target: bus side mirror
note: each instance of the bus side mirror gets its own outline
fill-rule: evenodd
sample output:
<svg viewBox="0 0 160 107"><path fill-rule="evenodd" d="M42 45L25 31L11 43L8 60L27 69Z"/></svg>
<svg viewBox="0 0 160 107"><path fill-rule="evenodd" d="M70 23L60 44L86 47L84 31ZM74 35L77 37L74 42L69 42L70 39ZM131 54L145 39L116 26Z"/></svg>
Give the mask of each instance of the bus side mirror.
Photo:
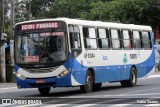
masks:
<svg viewBox="0 0 160 107"><path fill-rule="evenodd" d="M72 53L72 57L74 60L77 56L77 51L73 51Z"/></svg>

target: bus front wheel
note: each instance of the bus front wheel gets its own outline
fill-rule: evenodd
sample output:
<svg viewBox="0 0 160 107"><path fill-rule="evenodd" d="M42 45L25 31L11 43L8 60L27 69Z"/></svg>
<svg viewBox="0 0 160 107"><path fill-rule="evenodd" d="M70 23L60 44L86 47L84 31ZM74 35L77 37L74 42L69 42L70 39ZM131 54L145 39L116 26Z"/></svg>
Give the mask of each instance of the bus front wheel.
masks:
<svg viewBox="0 0 160 107"><path fill-rule="evenodd" d="M125 80L120 82L122 87L134 87L136 85L137 81L137 76L135 67L132 67L131 70L130 75L130 79L129 80Z"/></svg>
<svg viewBox="0 0 160 107"><path fill-rule="evenodd" d="M51 88L49 87L45 87L47 88L38 88L40 94L43 95L48 95L50 91Z"/></svg>
<svg viewBox="0 0 160 107"><path fill-rule="evenodd" d="M93 73L92 75L91 71L88 71L86 75L85 84L86 85L81 85L80 88L81 91L85 93L92 92L93 86L94 81L93 83L94 80Z"/></svg>

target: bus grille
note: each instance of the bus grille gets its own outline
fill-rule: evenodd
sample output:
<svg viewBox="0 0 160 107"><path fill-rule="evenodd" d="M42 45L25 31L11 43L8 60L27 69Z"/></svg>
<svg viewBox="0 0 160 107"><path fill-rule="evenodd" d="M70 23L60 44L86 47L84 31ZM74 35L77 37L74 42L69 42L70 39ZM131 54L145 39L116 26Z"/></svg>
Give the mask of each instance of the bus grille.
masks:
<svg viewBox="0 0 160 107"><path fill-rule="evenodd" d="M53 71L57 69L59 67L54 67L50 68L44 68L32 69L23 69L30 73L48 73Z"/></svg>
<svg viewBox="0 0 160 107"><path fill-rule="evenodd" d="M51 82L49 83L38 83L40 84L34 83L28 83L31 87L35 87L48 86L52 86L56 84L56 82Z"/></svg>

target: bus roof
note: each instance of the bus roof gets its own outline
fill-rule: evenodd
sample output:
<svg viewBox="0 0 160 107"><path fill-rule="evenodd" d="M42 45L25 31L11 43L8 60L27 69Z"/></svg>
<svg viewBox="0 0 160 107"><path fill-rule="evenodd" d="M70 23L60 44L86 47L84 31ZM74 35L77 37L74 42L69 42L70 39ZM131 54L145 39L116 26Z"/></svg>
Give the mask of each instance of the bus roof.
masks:
<svg viewBox="0 0 160 107"><path fill-rule="evenodd" d="M140 25L128 24L117 23L109 22L96 21L84 20L78 19L62 18L54 18L52 19L45 19L33 20L21 22L16 24L16 25L21 24L23 24L35 22L39 22L43 21L43 22L47 21L45 22L50 21L63 21L67 23L67 24L80 25L85 26L89 26L104 27L113 28L126 29L139 30L143 30L152 31L152 28L149 26Z"/></svg>

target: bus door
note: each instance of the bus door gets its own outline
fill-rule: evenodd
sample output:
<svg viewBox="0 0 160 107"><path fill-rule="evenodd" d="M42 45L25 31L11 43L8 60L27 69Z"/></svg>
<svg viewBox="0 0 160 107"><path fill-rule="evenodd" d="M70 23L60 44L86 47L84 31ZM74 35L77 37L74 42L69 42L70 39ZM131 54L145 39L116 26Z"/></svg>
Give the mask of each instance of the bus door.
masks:
<svg viewBox="0 0 160 107"><path fill-rule="evenodd" d="M81 43L80 32L80 28L77 26L73 25L69 25L69 29L70 41L71 52L72 58L72 65L71 65L73 69L73 71L76 70L77 71L81 71L82 69L81 65L82 66L81 64L80 66L78 59L77 61L77 57L81 54L82 50ZM74 74L73 74L74 76L76 75Z"/></svg>

